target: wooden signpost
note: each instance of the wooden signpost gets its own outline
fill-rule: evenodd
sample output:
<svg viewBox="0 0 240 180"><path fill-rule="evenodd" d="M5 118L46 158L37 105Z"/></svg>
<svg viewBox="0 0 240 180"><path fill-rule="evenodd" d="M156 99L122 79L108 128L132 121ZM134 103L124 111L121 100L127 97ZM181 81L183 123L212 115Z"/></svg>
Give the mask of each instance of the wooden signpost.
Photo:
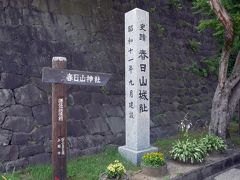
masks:
<svg viewBox="0 0 240 180"><path fill-rule="evenodd" d="M77 85L103 86L104 86L110 78L111 74L103 73L90 72L86 72L74 70L69 70L65 69L67 65L67 59L64 57L53 57L52 62L52 68L44 67L42 73L42 81L48 83L52 83L52 156L53 176L54 180L66 180L67 174L66 166L67 154L67 104L66 85L64 84Z"/></svg>

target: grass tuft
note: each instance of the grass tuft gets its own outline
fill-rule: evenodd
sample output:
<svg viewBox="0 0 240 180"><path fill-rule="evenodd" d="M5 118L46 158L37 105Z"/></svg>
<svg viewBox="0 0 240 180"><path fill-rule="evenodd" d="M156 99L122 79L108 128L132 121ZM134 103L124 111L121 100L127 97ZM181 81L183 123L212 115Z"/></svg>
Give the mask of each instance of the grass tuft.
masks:
<svg viewBox="0 0 240 180"><path fill-rule="evenodd" d="M119 160L125 167L127 171L131 172L138 171L140 168L127 161L123 158L121 156L118 152L116 147L107 147L104 151L98 154L89 156L82 157L72 160L68 160L67 168L68 180L95 180L99 179L99 175L104 172L107 166L115 160ZM28 180L52 180L52 170L51 165L38 165L36 166L31 166L21 171L14 172L5 174L0 174L0 175L0 180L4 179L1 176L3 175L9 180L23 180L21 179ZM158 139L154 145L158 147L160 151L164 153L166 157L169 157L169 152L171 149L174 142L178 139L182 140L184 135L180 133L171 137ZM231 141L236 147L240 148L240 142L238 132L238 122L232 122L230 127ZM206 130L201 129L199 130L190 131L188 137L191 139L199 139L203 137L207 134ZM166 176L165 179L169 179Z"/></svg>
<svg viewBox="0 0 240 180"><path fill-rule="evenodd" d="M67 169L68 179L71 180L97 180L99 177L100 173L103 173L108 164L109 164L115 160L119 160L125 166L126 170L131 171L136 171L140 169L140 168L127 161L123 158L121 156L118 152L116 147L107 147L104 151L98 154L89 156L81 157L73 160L69 160L67 165ZM52 178L52 169L50 165L38 165L36 166L31 166L25 169L26 170L19 171L9 174L1 174L12 180L51 180ZM2 180L1 177L0 180Z"/></svg>

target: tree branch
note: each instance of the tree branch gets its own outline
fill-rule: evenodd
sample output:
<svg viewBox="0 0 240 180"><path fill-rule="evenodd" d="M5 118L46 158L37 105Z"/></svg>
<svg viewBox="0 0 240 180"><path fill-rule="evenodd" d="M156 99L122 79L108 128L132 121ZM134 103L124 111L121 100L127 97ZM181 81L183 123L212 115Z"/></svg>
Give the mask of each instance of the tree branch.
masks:
<svg viewBox="0 0 240 180"><path fill-rule="evenodd" d="M240 79L240 71L239 73L235 73L231 75L228 79L225 84L227 89L230 89L230 91L233 87L234 89L234 87L238 82Z"/></svg>
<svg viewBox="0 0 240 180"><path fill-rule="evenodd" d="M231 91L236 85L238 82L239 84L240 78L240 50L239 52L234 65L233 72L229 78L227 80L225 84L226 89L227 91Z"/></svg>
<svg viewBox="0 0 240 180"><path fill-rule="evenodd" d="M219 69L219 78L218 76L219 85L221 89L224 87L227 77L228 62L229 60L230 52L233 42L233 25L231 17L230 17L225 9L219 0L209 0L209 2L214 12L220 21L223 25L225 30L225 41L224 46L222 50L222 52Z"/></svg>
<svg viewBox="0 0 240 180"><path fill-rule="evenodd" d="M240 72L240 51L239 51L235 62L233 70L233 74L238 73Z"/></svg>
<svg viewBox="0 0 240 180"><path fill-rule="evenodd" d="M231 96L229 100L229 114L230 114L232 115L235 110L240 98L240 81L238 81L238 82L234 88L232 89Z"/></svg>
<svg viewBox="0 0 240 180"><path fill-rule="evenodd" d="M227 83L228 85L231 89L231 95L229 99L229 114L233 114L233 111L234 113L236 107L239 102L240 96L240 51L239 51L235 62L232 75L229 77Z"/></svg>

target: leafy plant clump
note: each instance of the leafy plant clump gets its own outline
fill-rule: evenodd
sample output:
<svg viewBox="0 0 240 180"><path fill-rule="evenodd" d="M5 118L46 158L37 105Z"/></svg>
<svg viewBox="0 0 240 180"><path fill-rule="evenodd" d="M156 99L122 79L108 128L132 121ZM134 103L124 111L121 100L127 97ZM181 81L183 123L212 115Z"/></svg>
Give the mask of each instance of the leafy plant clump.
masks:
<svg viewBox="0 0 240 180"><path fill-rule="evenodd" d="M182 10L183 7L181 1L179 0L169 0L169 7L172 8L176 9L178 12L178 10Z"/></svg>
<svg viewBox="0 0 240 180"><path fill-rule="evenodd" d="M165 158L163 153L159 152L153 152L149 153L146 153L142 158L142 162L144 166L151 167L158 167L162 166L166 164Z"/></svg>
<svg viewBox="0 0 240 180"><path fill-rule="evenodd" d="M210 28L214 30L214 34L213 34L219 41L222 45L224 43L223 39L224 35L224 28L223 26L215 15L213 11L211 11L211 8L209 2L205 0L193 0L193 9L196 14L202 13L201 14L205 15L206 19L201 20L198 26L198 29L200 32ZM235 37L233 47L233 53L235 53L239 51L240 45L239 41L240 35L240 18L239 14L240 8L240 4L238 0L221 0L221 2L231 17L234 25L234 33Z"/></svg>
<svg viewBox="0 0 240 180"><path fill-rule="evenodd" d="M215 150L216 151L222 151L226 150L227 147L222 138L219 137L214 135L207 135L200 140L201 145L202 143L204 147L205 146L207 151L210 152Z"/></svg>
<svg viewBox="0 0 240 180"><path fill-rule="evenodd" d="M207 17L204 19L200 20L200 22L197 29L198 29L200 33L207 29L212 29L214 33L213 34L216 38L221 46L218 47L222 47L224 43L224 27L217 17L211 9L209 2L210 1L204 0L193 0L193 10L196 14L200 14L205 15L201 17ZM239 16L240 8L240 1L238 0L221 0L222 5L224 6L230 16L231 16L233 24L234 36L233 46L231 51L229 63L228 68L228 76L232 71L235 60L235 56L236 57L240 48L240 14Z"/></svg>
<svg viewBox="0 0 240 180"><path fill-rule="evenodd" d="M155 28L157 32L158 37L162 37L165 31L165 29L160 23L156 23L155 26Z"/></svg>
<svg viewBox="0 0 240 180"><path fill-rule="evenodd" d="M218 75L219 62L219 58L221 57L215 57L213 58L206 58L202 60L201 60L199 64L195 61L192 61L192 64L189 66L184 68L185 71L193 73L201 77L207 78L208 77L211 75L216 76Z"/></svg>
<svg viewBox="0 0 240 180"><path fill-rule="evenodd" d="M190 40L189 39L189 44L188 45L193 52L195 53L199 51L201 43L194 39Z"/></svg>
<svg viewBox="0 0 240 180"><path fill-rule="evenodd" d="M121 178L126 172L126 170L124 166L117 160L114 161L114 162L108 165L106 173L108 178Z"/></svg>
<svg viewBox="0 0 240 180"><path fill-rule="evenodd" d="M8 180L5 176L1 176L2 178L2 180Z"/></svg>
<svg viewBox="0 0 240 180"><path fill-rule="evenodd" d="M206 148L205 148L203 144L199 143L196 139L191 140L187 138L186 140L179 140L174 143L171 151L170 152L171 157L175 160L177 160L186 163L199 163L203 162L207 154Z"/></svg>

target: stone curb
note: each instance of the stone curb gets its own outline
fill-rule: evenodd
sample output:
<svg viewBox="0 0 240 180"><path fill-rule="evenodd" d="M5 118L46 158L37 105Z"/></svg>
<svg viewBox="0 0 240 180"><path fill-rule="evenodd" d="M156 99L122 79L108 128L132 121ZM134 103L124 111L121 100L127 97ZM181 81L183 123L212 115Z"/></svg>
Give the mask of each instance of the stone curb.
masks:
<svg viewBox="0 0 240 180"><path fill-rule="evenodd" d="M189 172L174 178L171 180L203 180L203 179L220 172L239 163L240 163L240 152L237 152L230 156L229 156L222 160L217 162L212 163L205 165L202 167Z"/></svg>

